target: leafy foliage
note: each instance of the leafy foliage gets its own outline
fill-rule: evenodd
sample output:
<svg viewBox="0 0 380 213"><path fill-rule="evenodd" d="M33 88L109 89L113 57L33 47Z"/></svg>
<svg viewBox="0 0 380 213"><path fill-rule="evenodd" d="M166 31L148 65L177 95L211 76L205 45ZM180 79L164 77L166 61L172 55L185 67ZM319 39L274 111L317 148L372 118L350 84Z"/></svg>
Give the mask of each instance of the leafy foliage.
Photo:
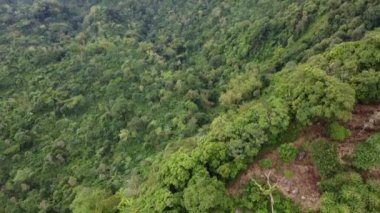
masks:
<svg viewBox="0 0 380 213"><path fill-rule="evenodd" d="M380 56L379 56L378 52L380 42L380 38L377 31L367 34L363 40L352 42L347 42L340 44L323 54L311 57L308 61L308 63L318 67L326 71L328 74L333 75L345 82L349 83L355 90L357 100L364 103L370 103L379 101L378 93L379 77Z"/></svg>
<svg viewBox="0 0 380 213"><path fill-rule="evenodd" d="M313 161L317 167L321 176L324 178L332 177L335 174L339 172L342 168L338 157L338 153L336 144L324 140L320 140L312 145L312 153Z"/></svg>
<svg viewBox="0 0 380 213"><path fill-rule="evenodd" d="M345 139L351 135L351 132L343 126L336 122L334 122L329 125L329 130L328 128L329 135L332 139L336 140L341 141Z"/></svg>
<svg viewBox="0 0 380 213"><path fill-rule="evenodd" d="M272 167L272 161L269 159L264 159L260 161L260 167L266 169L268 169Z"/></svg>
<svg viewBox="0 0 380 213"><path fill-rule="evenodd" d="M370 70L368 71L364 71L361 73L355 76L350 79L350 84L352 84L356 92L357 99L364 103L366 103L377 102L380 98L380 85L380 72L375 72L374 70Z"/></svg>
<svg viewBox="0 0 380 213"><path fill-rule="evenodd" d="M340 173L333 178L325 180L321 182L321 187L324 193L321 199L322 204L321 208L321 212L341 211L342 212L377 212L380 208L379 196L380 196L378 188L379 184L375 182L370 180L365 182L359 174L355 173Z"/></svg>
<svg viewBox="0 0 380 213"><path fill-rule="evenodd" d="M238 207L243 210L248 210L256 212L271 212L268 208L270 204L269 196L259 190L258 186L251 181L244 190L240 198L238 203ZM285 198L282 194L275 190L273 196L275 201L274 206L274 211L285 212L301 212L300 208L292 203L289 199Z"/></svg>
<svg viewBox="0 0 380 213"><path fill-rule="evenodd" d="M355 102L355 91L347 84L341 82L337 79L328 75L322 70L306 66L299 66L301 67L296 67L294 71L286 70L288 71L279 73L274 79L273 94L278 97L283 97L287 102L291 111L295 116L298 122L304 125L308 125L320 119L331 120L341 119L345 120L349 119ZM343 97L342 94L346 94Z"/></svg>
<svg viewBox="0 0 380 213"><path fill-rule="evenodd" d="M337 2L309 0L301 1L250 0L233 1L105 0L76 1L72 0L6 0L0 6L0 206L7 212L26 212L114 211L121 192L120 211L132 212L195 211L221 211L234 209L220 187L232 179L255 158L262 148L291 141L299 128L319 120L332 121L349 118L355 100L366 103L378 101L379 41L379 2L366 0ZM278 212L291 209L290 201L278 203ZM197 193L210 195L209 199L200 200L194 197ZM204 184L210 184L209 188L197 191ZM218 203L220 199L229 205Z"/></svg>
<svg viewBox="0 0 380 213"><path fill-rule="evenodd" d="M288 170L285 170L284 172L284 176L287 178L291 179L294 175L292 171Z"/></svg>
<svg viewBox="0 0 380 213"><path fill-rule="evenodd" d="M257 78L257 74L253 72L247 72L242 75L232 79L230 83L229 84L229 88L226 92L221 94L219 100L223 105L227 105L238 104L242 102L240 101L252 99L254 97L258 97L260 94L260 89L261 89L263 85L259 78L258 80Z"/></svg>
<svg viewBox="0 0 380 213"><path fill-rule="evenodd" d="M112 196L112 194L104 190L87 188L79 188L77 194L75 198L70 206L73 212L79 212L83 213L90 212L104 213L105 212L109 213L116 212L116 207L119 202L120 202L118 197L116 196Z"/></svg>
<svg viewBox="0 0 380 213"><path fill-rule="evenodd" d="M230 212L232 208L232 202L229 198L225 196L224 188L224 184L215 178L195 176L190 180L188 187L184 191L184 205L188 212Z"/></svg>
<svg viewBox="0 0 380 213"><path fill-rule="evenodd" d="M298 152L296 148L293 144L287 143L289 144L284 144L279 147L278 149L279 155L282 161L288 163L295 160L296 157Z"/></svg>
<svg viewBox="0 0 380 213"><path fill-rule="evenodd" d="M357 168L367 170L374 167L380 167L380 134L375 134L368 139L364 142L358 145L354 152L353 157L352 164Z"/></svg>
<svg viewBox="0 0 380 213"><path fill-rule="evenodd" d="M177 190L182 189L185 187L191 176L191 170L195 167L195 163L191 157L183 153L179 152L177 152L162 166L160 168L159 174L158 174L160 179L164 185L171 187L173 187Z"/></svg>

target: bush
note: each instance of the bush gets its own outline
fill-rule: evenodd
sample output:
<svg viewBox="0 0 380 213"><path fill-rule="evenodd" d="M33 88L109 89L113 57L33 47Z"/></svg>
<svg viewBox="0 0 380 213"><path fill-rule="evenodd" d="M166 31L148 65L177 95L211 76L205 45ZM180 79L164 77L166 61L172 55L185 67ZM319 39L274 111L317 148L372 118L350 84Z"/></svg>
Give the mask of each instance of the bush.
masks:
<svg viewBox="0 0 380 213"><path fill-rule="evenodd" d="M374 135L368 139L363 143L358 145L358 146L354 151L352 164L357 168L367 170L373 167L379 167L380 165L380 134L375 134L377 135Z"/></svg>
<svg viewBox="0 0 380 213"><path fill-rule="evenodd" d="M331 143L327 141L322 140L315 143L312 146L312 154L313 160L319 171L320 175L324 178L330 177L332 176L341 170L341 166L340 162L338 158L338 152L336 144Z"/></svg>
<svg viewBox="0 0 380 213"><path fill-rule="evenodd" d="M330 137L334 140L341 141L345 139L351 135L351 134L350 130L346 129L345 127L340 125L339 123L335 122L334 122L329 125L329 127L328 132Z"/></svg>
<svg viewBox="0 0 380 213"><path fill-rule="evenodd" d="M272 167L272 163L271 159L264 159L260 161L260 167L264 169L268 169Z"/></svg>
<svg viewBox="0 0 380 213"><path fill-rule="evenodd" d="M287 178L291 178L295 175L294 174L293 172L289 170L285 170L284 172L284 176Z"/></svg>
<svg viewBox="0 0 380 213"><path fill-rule="evenodd" d="M292 144L283 144L278 148L279 154L280 157L283 162L288 163L295 160L295 159L297 155L297 151L296 147Z"/></svg>
<svg viewBox="0 0 380 213"><path fill-rule="evenodd" d="M380 196L379 184L373 181L369 180L366 183L363 179L359 174L350 172L351 173L341 173L337 175L330 179L323 180L320 185L323 192L324 192L321 198L321 213L338 212L358 212L362 213L367 212L379 212L380 208L379 196Z"/></svg>

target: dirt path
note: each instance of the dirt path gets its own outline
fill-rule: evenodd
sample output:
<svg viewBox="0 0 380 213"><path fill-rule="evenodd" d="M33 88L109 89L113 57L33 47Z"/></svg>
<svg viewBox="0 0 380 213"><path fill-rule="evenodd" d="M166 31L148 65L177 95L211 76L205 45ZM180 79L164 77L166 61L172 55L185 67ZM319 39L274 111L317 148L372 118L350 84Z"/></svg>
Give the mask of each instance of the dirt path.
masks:
<svg viewBox="0 0 380 213"><path fill-rule="evenodd" d="M358 105L354 110L352 119L343 126L351 130L351 136L342 142L338 144L340 157L342 160L347 155L351 155L353 151L355 146L362 141L366 139L371 135L377 132L380 132L380 104L375 105Z"/></svg>
<svg viewBox="0 0 380 213"><path fill-rule="evenodd" d="M285 165L279 158L277 150L274 150L264 156L262 159L271 159L273 168L269 170L260 168L258 160L251 164L250 168L240 175L228 188L228 192L232 195L238 195L243 188L254 178L262 178L271 170L271 180L276 183L279 190L286 196L294 200L295 202L300 204L303 209L314 210L318 210L320 205L320 192L317 183L321 180L317 170L312 163L311 154L307 151L301 151L294 162ZM356 145L367 138L372 134L380 131L380 104L374 105L358 105L355 109L353 113L352 119L348 122L342 124L351 131L351 136L338 144L339 154L341 159L346 155L350 155ZM294 143L296 147L300 148L308 141L314 140L318 138L326 138L325 129L324 124L318 123L308 128L301 133L299 137ZM293 176L285 177L284 172L289 170Z"/></svg>

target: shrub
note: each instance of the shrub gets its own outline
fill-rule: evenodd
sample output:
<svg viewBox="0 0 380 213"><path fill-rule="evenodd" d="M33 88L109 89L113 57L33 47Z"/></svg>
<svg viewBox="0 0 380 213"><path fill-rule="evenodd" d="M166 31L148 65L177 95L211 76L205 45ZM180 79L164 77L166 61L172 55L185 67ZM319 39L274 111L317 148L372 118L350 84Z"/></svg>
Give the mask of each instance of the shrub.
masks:
<svg viewBox="0 0 380 213"><path fill-rule="evenodd" d="M380 134L375 134L377 135L374 135L368 139L363 143L358 145L358 146L354 151L352 164L357 168L367 170L373 167L379 167L380 165Z"/></svg>
<svg viewBox="0 0 380 213"><path fill-rule="evenodd" d="M274 137L271 134L270 137L270 142L274 144L287 143L293 142L294 141L298 138L301 128L297 126L293 125L290 125L280 133Z"/></svg>
<svg viewBox="0 0 380 213"><path fill-rule="evenodd" d="M288 163L295 160L295 159L297 155L297 151L296 147L292 144L288 143L290 144L284 144L282 145L278 148L279 154L280 157L283 162Z"/></svg>
<svg viewBox="0 0 380 213"><path fill-rule="evenodd" d="M260 167L264 169L268 169L272 167L272 163L271 159L264 159L260 161Z"/></svg>
<svg viewBox="0 0 380 213"><path fill-rule="evenodd" d="M367 212L379 212L380 206L379 198L380 194L379 188L379 184L375 182L370 180L366 182L363 179L359 174L350 172L338 174L332 178L321 181L320 185L323 192L324 192L321 198L321 213L338 212L358 212L362 213Z"/></svg>
<svg viewBox="0 0 380 213"><path fill-rule="evenodd" d="M334 122L329 125L329 127L328 132L330 137L334 140L342 141L343 140L350 136L351 134L350 130L346 129L345 127L340 125L339 123L335 122Z"/></svg>
<svg viewBox="0 0 380 213"><path fill-rule="evenodd" d="M291 178L295 175L294 174L293 172L289 170L285 170L284 172L284 176L287 178Z"/></svg>
<svg viewBox="0 0 380 213"><path fill-rule="evenodd" d="M327 141L321 140L312 145L312 154L313 160L315 164L319 170L320 175L324 178L330 177L337 173L337 172L341 170L341 165L338 158L338 152L336 144L331 143Z"/></svg>

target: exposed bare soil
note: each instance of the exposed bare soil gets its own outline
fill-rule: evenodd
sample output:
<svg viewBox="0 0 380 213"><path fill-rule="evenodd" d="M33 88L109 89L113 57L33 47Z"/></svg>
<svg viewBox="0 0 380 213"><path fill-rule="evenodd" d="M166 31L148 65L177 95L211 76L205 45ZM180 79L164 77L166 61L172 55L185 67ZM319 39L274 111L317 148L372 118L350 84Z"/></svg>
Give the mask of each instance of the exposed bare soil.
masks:
<svg viewBox="0 0 380 213"><path fill-rule="evenodd" d="M262 178L271 171L271 181L277 184L278 189L286 196L290 198L300 205L303 209L314 210L318 210L320 205L320 193L317 184L320 180L319 174L312 161L310 151L301 147L306 146L308 141L314 141L319 138L327 138L325 125L321 123L317 123L304 130L296 141L294 141L294 145L302 150L298 155L295 161L288 164L283 163L279 158L277 150L274 150L264 155L262 159L271 159L273 168L269 170L260 168L258 161L252 163L249 169L240 175L228 188L228 192L232 195L239 195L240 191L253 179ZM343 141L338 143L339 157L343 160L345 155L351 155L356 145L367 138L374 133L380 131L380 104L372 105L358 105L355 109L351 120L342 124L351 131L351 136ZM378 177L380 182L380 170L373 170L373 176ZM289 170L293 175L290 177L285 177L284 172Z"/></svg>
<svg viewBox="0 0 380 213"><path fill-rule="evenodd" d="M371 135L377 132L380 132L380 104L374 105L359 105L355 108L352 119L343 126L351 130L351 136L339 144L339 152L341 159L346 155L351 155L353 151L355 146L362 141L366 139Z"/></svg>

